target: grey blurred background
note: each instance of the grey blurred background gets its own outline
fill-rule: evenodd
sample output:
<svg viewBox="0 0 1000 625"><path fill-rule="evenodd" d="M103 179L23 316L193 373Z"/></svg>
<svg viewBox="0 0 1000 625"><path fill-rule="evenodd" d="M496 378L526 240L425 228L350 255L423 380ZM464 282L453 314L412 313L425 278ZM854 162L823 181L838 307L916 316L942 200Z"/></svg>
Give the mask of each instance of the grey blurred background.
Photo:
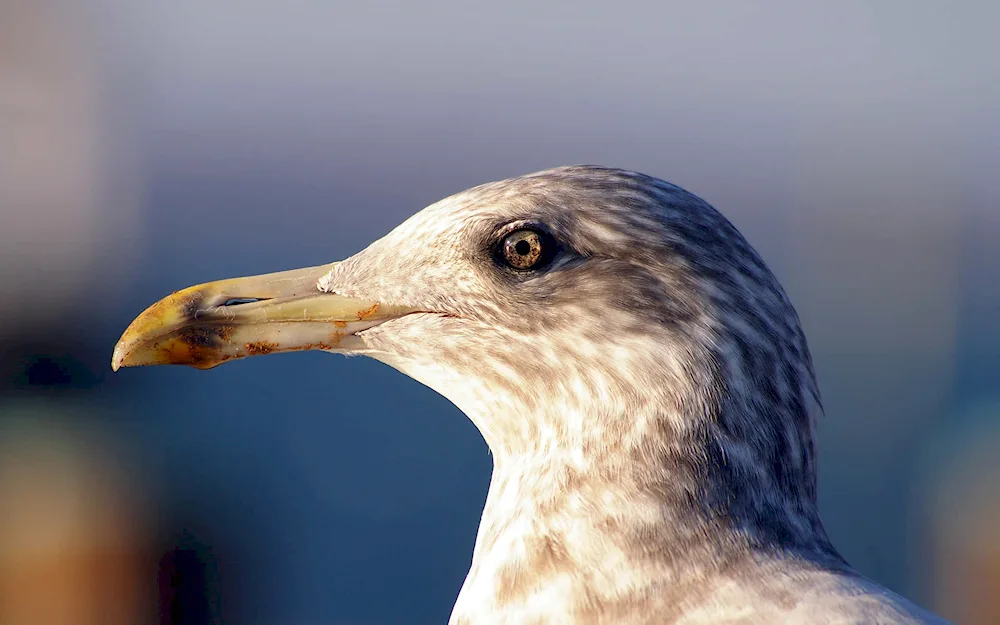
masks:
<svg viewBox="0 0 1000 625"><path fill-rule="evenodd" d="M819 440L821 502L828 530L849 561L866 574L961 623L1000 623L1000 123L1000 5L993 2L869 1L741 3L417 3L101 0L0 2L0 624L428 624L445 622L468 565L492 462L474 426L443 398L377 362L312 353L247 360L206 372L175 368L109 371L110 348L130 320L154 299L195 282L325 263L351 254L436 199L476 184L562 164L593 163L637 169L681 185L710 201L739 227L785 283L810 339L826 407Z"/></svg>

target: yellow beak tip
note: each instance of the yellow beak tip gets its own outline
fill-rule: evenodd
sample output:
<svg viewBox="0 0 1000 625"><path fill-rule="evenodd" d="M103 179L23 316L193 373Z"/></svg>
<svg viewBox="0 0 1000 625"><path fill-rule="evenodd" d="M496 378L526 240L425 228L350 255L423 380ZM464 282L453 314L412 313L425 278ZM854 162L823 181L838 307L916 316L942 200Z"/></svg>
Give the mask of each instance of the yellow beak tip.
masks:
<svg viewBox="0 0 1000 625"><path fill-rule="evenodd" d="M123 366L125 358L125 354L123 354L123 346L119 342L115 347L112 357L111 362L111 367L113 372L116 372Z"/></svg>

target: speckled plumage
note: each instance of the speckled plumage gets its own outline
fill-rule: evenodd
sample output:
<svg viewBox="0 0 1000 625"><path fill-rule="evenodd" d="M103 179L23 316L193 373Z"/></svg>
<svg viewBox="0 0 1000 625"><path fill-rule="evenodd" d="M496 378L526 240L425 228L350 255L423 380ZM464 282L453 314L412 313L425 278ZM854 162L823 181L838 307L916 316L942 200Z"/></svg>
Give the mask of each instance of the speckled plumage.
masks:
<svg viewBox="0 0 1000 625"><path fill-rule="evenodd" d="M319 283L322 290L427 311L392 320L360 333L365 352L439 391L472 418L495 455L495 467L470 570L452 615L451 623L930 623L937 618L853 572L830 544L817 512L813 429L822 408L808 350L796 313L774 276L735 228L707 203L674 185L632 172L594 167L566 167L476 187L429 206L365 250L338 265ZM549 267L536 272L515 272L497 263L491 251L498 236L521 223L544 225L562 246Z"/></svg>

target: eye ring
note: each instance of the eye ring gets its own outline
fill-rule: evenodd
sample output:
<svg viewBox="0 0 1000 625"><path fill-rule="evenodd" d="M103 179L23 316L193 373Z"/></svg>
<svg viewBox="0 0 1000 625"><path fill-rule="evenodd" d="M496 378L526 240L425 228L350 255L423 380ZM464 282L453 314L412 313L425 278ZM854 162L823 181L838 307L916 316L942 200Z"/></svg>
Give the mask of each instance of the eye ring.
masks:
<svg viewBox="0 0 1000 625"><path fill-rule="evenodd" d="M519 271L535 270L545 265L551 258L554 252L555 245L550 235L543 231L528 227L518 229L504 236L497 247L497 258L510 268Z"/></svg>

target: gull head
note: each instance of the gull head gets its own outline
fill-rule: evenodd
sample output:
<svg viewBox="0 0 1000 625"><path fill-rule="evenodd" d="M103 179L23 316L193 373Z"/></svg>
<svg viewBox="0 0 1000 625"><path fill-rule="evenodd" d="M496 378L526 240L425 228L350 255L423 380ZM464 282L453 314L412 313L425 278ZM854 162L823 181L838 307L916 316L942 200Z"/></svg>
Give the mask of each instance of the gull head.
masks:
<svg viewBox="0 0 1000 625"><path fill-rule="evenodd" d="M183 364L205 368L248 356L307 349L372 356L432 388L456 404L476 424L495 455L498 469L505 463L523 468L555 464L562 469L549 478L567 489L599 474L664 501L664 514L699 520L688 527L726 525L742 541L806 545L825 540L816 510L813 428L821 409L809 354L795 311L772 273L732 224L703 200L662 180L623 170L575 165L474 187L427 207L354 256L328 265L203 284L174 293L147 309L127 329L115 349L112 365Z"/></svg>

